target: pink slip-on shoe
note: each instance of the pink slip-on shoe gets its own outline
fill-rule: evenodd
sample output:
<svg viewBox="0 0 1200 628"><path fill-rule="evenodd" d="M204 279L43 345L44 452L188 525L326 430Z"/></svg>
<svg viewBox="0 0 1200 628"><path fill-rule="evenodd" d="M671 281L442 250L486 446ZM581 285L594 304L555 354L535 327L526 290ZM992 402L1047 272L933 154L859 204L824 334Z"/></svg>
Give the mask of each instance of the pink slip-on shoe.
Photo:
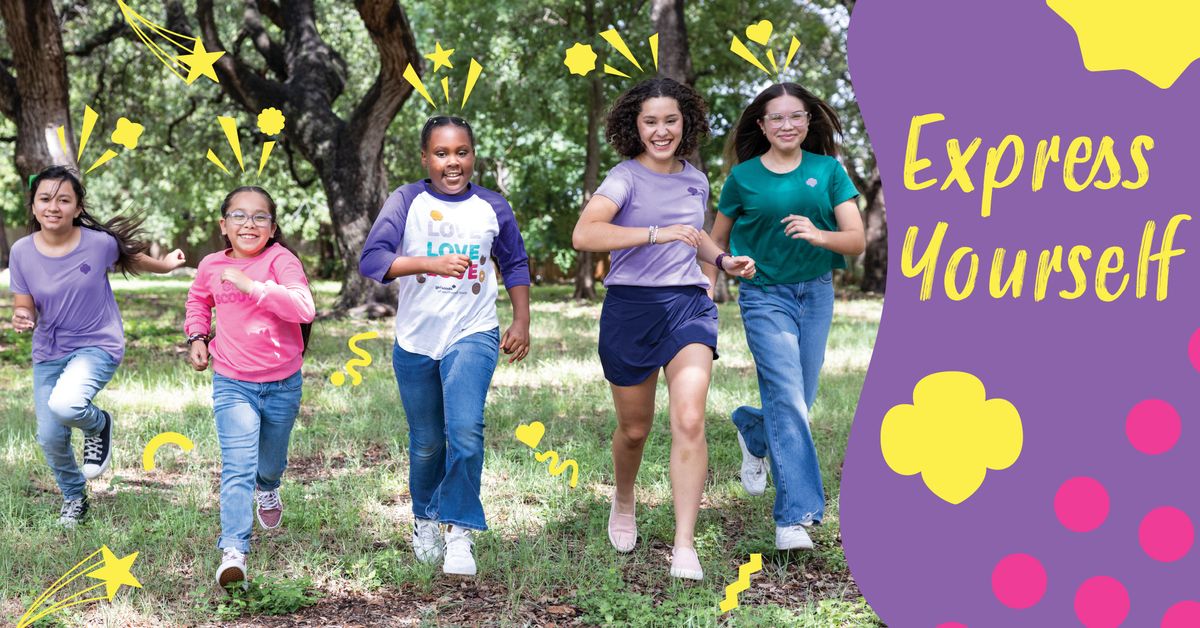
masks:
<svg viewBox="0 0 1200 628"><path fill-rule="evenodd" d="M611 544L620 553L630 553L636 545L637 533L635 518L634 514L620 514L615 511L615 496L610 508L608 526L608 534Z"/></svg>
<svg viewBox="0 0 1200 628"><path fill-rule="evenodd" d="M671 577L699 580L703 580L703 571L696 552L694 548L689 548L677 547L672 549L672 560L670 570Z"/></svg>

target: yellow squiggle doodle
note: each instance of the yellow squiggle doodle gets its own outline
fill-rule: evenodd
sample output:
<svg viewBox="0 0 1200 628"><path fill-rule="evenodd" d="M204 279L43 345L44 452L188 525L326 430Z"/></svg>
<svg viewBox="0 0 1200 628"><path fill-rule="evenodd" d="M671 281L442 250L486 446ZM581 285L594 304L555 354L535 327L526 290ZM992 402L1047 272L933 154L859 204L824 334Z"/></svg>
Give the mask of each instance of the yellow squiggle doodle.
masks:
<svg viewBox="0 0 1200 628"><path fill-rule="evenodd" d="M540 462L544 462L549 459L548 471L553 476L561 475L567 468L571 468L571 476L569 482L570 488L575 488L577 484L578 472L578 465L576 461L572 459L563 460L560 464L558 455L556 451L551 450L543 453L535 453L535 458Z"/></svg>
<svg viewBox="0 0 1200 628"><path fill-rule="evenodd" d="M762 569L761 553L753 553L748 562L739 566L739 575L736 581L726 587L726 594L725 599L718 605L722 613L727 612L738 607L738 594L750 587L750 576Z"/></svg>
<svg viewBox="0 0 1200 628"><path fill-rule="evenodd" d="M143 450L143 468L147 471L151 471L155 469L155 455L158 449L167 444L173 444L179 446L184 452L190 452L194 447L194 443L186 436L177 432L164 432L153 437Z"/></svg>
<svg viewBox="0 0 1200 628"><path fill-rule="evenodd" d="M366 367L372 363L372 357L368 352L356 345L359 341L377 338L379 332L371 331L354 335L348 340L348 348L361 359L350 359L345 365L345 369L350 375L352 379L351 386L361 385L362 377L355 367L359 366ZM340 371L332 374L329 379L333 385L340 387L345 383L345 375Z"/></svg>

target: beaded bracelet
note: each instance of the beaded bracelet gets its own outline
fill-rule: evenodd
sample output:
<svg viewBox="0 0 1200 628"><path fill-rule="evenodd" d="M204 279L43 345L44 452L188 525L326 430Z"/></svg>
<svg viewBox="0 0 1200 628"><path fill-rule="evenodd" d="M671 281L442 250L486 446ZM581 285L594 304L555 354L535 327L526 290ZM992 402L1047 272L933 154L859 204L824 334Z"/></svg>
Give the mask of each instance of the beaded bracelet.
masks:
<svg viewBox="0 0 1200 628"><path fill-rule="evenodd" d="M650 228L649 237L649 243L652 245L656 244L657 238L658 226L653 224Z"/></svg>
<svg viewBox="0 0 1200 628"><path fill-rule="evenodd" d="M208 342L208 334L204 333L196 333L188 336L187 340L187 344L190 346L194 341L199 340L203 340L207 346Z"/></svg>

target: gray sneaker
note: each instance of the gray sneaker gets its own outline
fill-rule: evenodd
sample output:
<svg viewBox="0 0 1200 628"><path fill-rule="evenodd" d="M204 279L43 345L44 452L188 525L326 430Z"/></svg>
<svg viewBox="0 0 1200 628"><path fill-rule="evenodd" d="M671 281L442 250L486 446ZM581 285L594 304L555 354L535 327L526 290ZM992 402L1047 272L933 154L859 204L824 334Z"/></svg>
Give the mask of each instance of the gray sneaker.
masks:
<svg viewBox="0 0 1200 628"><path fill-rule="evenodd" d="M88 501L86 495L70 500L64 500L60 510L60 517L57 522L64 527L69 528L73 528L78 524L82 522L88 511L89 507Z"/></svg>

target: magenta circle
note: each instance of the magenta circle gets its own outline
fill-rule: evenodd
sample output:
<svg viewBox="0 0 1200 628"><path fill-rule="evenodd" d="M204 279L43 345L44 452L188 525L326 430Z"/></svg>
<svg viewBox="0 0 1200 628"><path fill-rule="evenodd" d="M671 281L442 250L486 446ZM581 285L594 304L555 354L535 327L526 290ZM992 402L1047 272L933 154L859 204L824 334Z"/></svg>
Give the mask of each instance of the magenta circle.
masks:
<svg viewBox="0 0 1200 628"><path fill-rule="evenodd" d="M1127 415L1126 426L1126 435L1133 447L1139 451L1152 455L1161 454L1171 449L1179 439L1181 432L1181 418L1173 406L1165 401L1157 399L1147 399L1136 404Z"/></svg>
<svg viewBox="0 0 1200 628"><path fill-rule="evenodd" d="M1069 479L1062 484L1055 495L1054 508L1057 517L1061 524L1069 530L1076 532L1086 532L1096 529L1105 521L1109 511L1109 496L1104 486L1094 478L1080 476Z"/></svg>
<svg viewBox="0 0 1200 628"><path fill-rule="evenodd" d="M1027 554L1010 554L999 561L992 572L992 585L993 593L1002 604L1010 608L1019 609L1029 608L1038 603L1045 593L1047 582L1047 575L1040 561Z"/></svg>
<svg viewBox="0 0 1200 628"><path fill-rule="evenodd" d="M1181 510L1171 507L1161 507L1153 510L1143 518L1138 530L1138 538L1140 546L1153 559L1164 562L1171 562L1182 558L1190 549L1194 541L1194 527L1188 515Z"/></svg>
<svg viewBox="0 0 1200 628"><path fill-rule="evenodd" d="M1177 603L1169 608L1164 615L1161 624L1161 628L1194 628L1200 625L1200 602L1192 601L1188 600Z"/></svg>
<svg viewBox="0 0 1200 628"><path fill-rule="evenodd" d="M1126 619L1130 608L1129 596L1124 586L1114 578L1106 576L1097 576L1087 580L1077 589L1074 601L1074 609L1079 620L1088 628L1116 628Z"/></svg>

